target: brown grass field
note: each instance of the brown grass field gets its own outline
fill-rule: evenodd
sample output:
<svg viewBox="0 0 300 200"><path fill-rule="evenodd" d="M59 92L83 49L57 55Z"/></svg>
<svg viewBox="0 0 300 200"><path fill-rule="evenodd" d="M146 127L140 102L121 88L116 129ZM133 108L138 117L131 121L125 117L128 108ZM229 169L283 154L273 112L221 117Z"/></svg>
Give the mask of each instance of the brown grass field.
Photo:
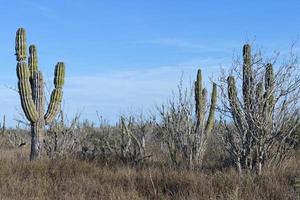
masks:
<svg viewBox="0 0 300 200"><path fill-rule="evenodd" d="M28 149L21 153L21 150L1 150L0 157L0 200L39 199L110 199L114 200L137 199L185 199L200 200L219 199L258 200L262 199L287 200L295 200L300 199L299 192L294 186L296 178L300 176L300 165L299 156L291 160L286 164L284 169L276 169L264 173L261 177L245 174L242 178L232 169L225 169L221 171L209 172L211 171L189 171L177 170L166 167L159 167L152 165L147 165L142 168L138 169L127 166L113 165L114 164L107 165L102 162L89 162L74 158L44 159L32 162L28 161Z"/></svg>

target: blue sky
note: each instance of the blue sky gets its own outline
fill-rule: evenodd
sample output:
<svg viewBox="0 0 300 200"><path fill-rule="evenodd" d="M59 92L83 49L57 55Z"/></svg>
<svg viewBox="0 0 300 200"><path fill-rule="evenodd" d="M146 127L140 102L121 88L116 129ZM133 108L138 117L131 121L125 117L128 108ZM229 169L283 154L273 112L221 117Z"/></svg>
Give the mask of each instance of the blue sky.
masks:
<svg viewBox="0 0 300 200"><path fill-rule="evenodd" d="M186 1L172 0L154 0L148 1L118 0L54 0L50 1L36 0L0 0L0 20L2 28L0 34L0 58L1 62L0 87L0 115L6 114L10 125L14 125L14 119L19 117L18 113L20 106L17 93L8 88L16 86L14 47L15 32L18 27L24 27L27 31L27 37L28 43L35 43L38 48L40 69L45 73L46 81L52 87L53 68L56 62L61 60L65 62L67 67L67 73L65 90L65 111L71 116L77 112L82 112L82 117L96 121L96 110L111 121L115 121L120 113L147 111L168 98L176 87L182 72L187 83L194 78L197 68L201 67L205 75L206 86L210 77L215 80L221 66L225 68L229 66L234 52L240 52L242 46L245 41L251 41L267 50L286 50L297 38L300 31L300 2L296 0L276 1L261 1L257 0L247 1L212 0L208 1L192 0ZM296 48L300 49L298 41Z"/></svg>

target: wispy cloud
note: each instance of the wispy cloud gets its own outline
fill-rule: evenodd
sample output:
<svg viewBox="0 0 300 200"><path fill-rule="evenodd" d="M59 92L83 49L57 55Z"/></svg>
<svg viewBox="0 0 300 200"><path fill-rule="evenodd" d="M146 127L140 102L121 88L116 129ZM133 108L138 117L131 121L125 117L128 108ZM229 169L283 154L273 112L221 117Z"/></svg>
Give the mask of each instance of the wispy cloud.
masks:
<svg viewBox="0 0 300 200"><path fill-rule="evenodd" d="M96 119L96 109L105 117L112 121L116 120L121 113L144 111L146 112L154 108L155 105L160 104L170 97L172 93L176 88L183 73L183 86L189 86L194 79L198 66L198 65L183 64L175 66L159 67L148 69L143 69L121 70L84 76L80 75L67 78L65 87L66 111L70 113L73 113L77 111L84 110L83 117L91 119ZM210 89L210 77L216 77L219 65L215 64L222 61L218 60L206 60L206 66L202 68L206 85ZM193 63L197 61L192 61Z"/></svg>
<svg viewBox="0 0 300 200"><path fill-rule="evenodd" d="M174 66L152 67L147 69L143 68L140 69L136 68L119 69L107 72L82 75L66 76L66 84L64 88L64 109L69 116L72 116L78 112L82 112L82 117L97 122L96 111L112 122L116 121L121 113L136 112L147 112L153 110L155 106L160 104L169 98L176 89L182 74L183 76L183 84L188 87L194 79L197 69L201 66L204 76L205 86L210 90L210 78L216 78L218 69L221 63L226 63L224 59L213 59L215 58L199 59L195 59L180 63ZM0 114L6 114L11 126L15 123L12 119L20 117L17 111L21 110L18 94L5 86L0 86L0 103L3 105ZM45 76L47 85L53 87L51 76ZM7 81L13 85L16 80Z"/></svg>
<svg viewBox="0 0 300 200"><path fill-rule="evenodd" d="M154 105L159 103L170 95L171 91L175 88L179 80L182 70L176 70L169 68L162 68L154 70L129 70L82 76L71 77L66 80L65 94L66 104L66 112L72 112L84 109L83 116L90 119L95 119L96 111L97 110L104 116L112 120L116 120L117 116L121 113L132 111L142 110L146 111Z"/></svg>
<svg viewBox="0 0 300 200"><path fill-rule="evenodd" d="M140 45L155 45L166 46L183 49L194 49L198 51L215 52L228 52L229 49L230 53L232 51L234 47L238 46L239 45L234 43L223 45L225 44L216 46L212 44L202 43L198 41L194 41L182 39L174 38L155 38L157 39L153 39L137 41L132 42L132 43Z"/></svg>

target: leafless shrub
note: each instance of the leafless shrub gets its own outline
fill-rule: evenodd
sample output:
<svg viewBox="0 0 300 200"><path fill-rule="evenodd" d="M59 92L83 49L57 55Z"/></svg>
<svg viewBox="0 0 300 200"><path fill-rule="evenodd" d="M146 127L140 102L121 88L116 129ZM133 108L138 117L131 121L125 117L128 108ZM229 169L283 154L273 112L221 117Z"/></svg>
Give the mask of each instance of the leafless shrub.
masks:
<svg viewBox="0 0 300 200"><path fill-rule="evenodd" d="M184 89L181 81L178 87L178 92L165 104L157 108L159 114L159 118L157 122L157 127L158 135L167 147L170 159L173 165L179 167L185 167L189 169L192 169L196 167L201 167L205 151L206 151L208 139L211 135L214 123L214 116L216 99L217 97L215 85L213 85L213 90L210 104L207 104L207 93L206 89L202 87L202 77L200 69L198 73L194 88L190 89Z"/></svg>
<svg viewBox="0 0 300 200"><path fill-rule="evenodd" d="M80 151L84 140L88 132L84 131L84 126L81 126L79 121L80 117L79 113L72 119L70 123L66 122L67 121L64 117L64 115L63 111L61 111L59 117L54 122L50 124L49 128L46 132L46 137L44 141L44 145L47 155L51 156L57 156L68 155L73 154Z"/></svg>
<svg viewBox="0 0 300 200"><path fill-rule="evenodd" d="M153 132L152 124L151 120L146 119L141 115L136 117L134 116L124 117L126 116L121 116L119 122L115 126L109 125L106 121L101 118L100 127L95 129L95 131L89 134L86 141L86 145L83 149L83 153L87 153L87 155L93 158L98 157L110 158L119 159L124 162L129 163L136 165L140 165L147 158L152 155L147 154L146 143L146 137Z"/></svg>

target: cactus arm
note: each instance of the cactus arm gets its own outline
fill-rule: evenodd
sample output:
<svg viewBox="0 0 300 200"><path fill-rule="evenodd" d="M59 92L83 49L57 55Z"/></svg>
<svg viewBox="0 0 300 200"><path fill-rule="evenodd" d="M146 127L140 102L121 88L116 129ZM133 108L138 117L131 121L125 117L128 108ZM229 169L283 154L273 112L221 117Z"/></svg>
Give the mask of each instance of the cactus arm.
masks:
<svg viewBox="0 0 300 200"><path fill-rule="evenodd" d="M240 130L244 132L246 129L246 127L244 125L244 119L242 115L242 111L238 100L236 87L235 82L235 80L233 76L229 76L227 80L228 86L228 96L231 109L231 112L236 125Z"/></svg>
<svg viewBox="0 0 300 200"><path fill-rule="evenodd" d="M206 135L208 135L209 136L212 131L214 124L215 119L214 121L216 107L217 97L217 88L216 83L213 83L213 86L211 98L211 102L209 114L206 125L205 130Z"/></svg>
<svg viewBox="0 0 300 200"><path fill-rule="evenodd" d="M265 89L267 90L272 89L273 86L274 88L274 77L273 68L272 64L268 63L266 67L265 78Z"/></svg>
<svg viewBox="0 0 300 200"><path fill-rule="evenodd" d="M274 77L273 68L272 64L267 64L265 75L265 87L264 102L264 106L265 122L269 122L270 126L272 123L270 122L271 118L271 114L275 104L273 92L274 88Z"/></svg>
<svg viewBox="0 0 300 200"><path fill-rule="evenodd" d="M252 72L251 59L251 48L249 44L247 44L243 46L243 93L244 103L245 109L249 112L251 111L252 99L253 78Z"/></svg>
<svg viewBox="0 0 300 200"><path fill-rule="evenodd" d="M263 97L264 93L263 95L264 91L263 84L262 82L259 82L256 87L256 93L255 91L256 99L256 110L257 114L259 114L260 115L263 111Z"/></svg>
<svg viewBox="0 0 300 200"><path fill-rule="evenodd" d="M16 60L19 61L17 62L26 60L27 55L26 38L26 33L24 28L19 28L16 33L16 37L15 50L16 51L15 56L16 54Z"/></svg>
<svg viewBox="0 0 300 200"><path fill-rule="evenodd" d="M197 78L195 82L195 94L196 110L197 115L198 113L200 108L199 107L201 99L200 97L202 90L202 74L200 68L197 73Z"/></svg>
<svg viewBox="0 0 300 200"><path fill-rule="evenodd" d="M38 119L38 114L36 109L35 104L32 98L32 92L31 85L29 79L29 71L26 63L24 62L18 62L17 67L17 74L19 81L18 80L18 85L21 102L22 107L26 117L30 122L36 122Z"/></svg>
<svg viewBox="0 0 300 200"><path fill-rule="evenodd" d="M202 86L202 73L200 69L199 69L197 73L197 79L195 82L195 98L196 106L197 123L197 127L201 126L204 120L205 104L204 104L205 99L204 98L206 91Z"/></svg>
<svg viewBox="0 0 300 200"><path fill-rule="evenodd" d="M265 98L267 99L266 101L268 105L269 108L272 109L274 102L274 96L272 95L274 88L274 77L273 68L272 64L267 64L265 75Z"/></svg>
<svg viewBox="0 0 300 200"><path fill-rule="evenodd" d="M32 91L31 84L29 80L30 75L27 64L25 61L27 57L26 42L26 33L24 29L23 28L19 28L16 33L15 50L16 60L18 61L17 65L17 69L18 85L21 102L21 105L27 119L31 122L36 122L38 119L38 114L36 110L34 102L32 98Z"/></svg>
<svg viewBox="0 0 300 200"><path fill-rule="evenodd" d="M65 66L63 62L58 62L55 68L54 78L54 82L55 88L62 88L64 84L65 72Z"/></svg>
<svg viewBox="0 0 300 200"><path fill-rule="evenodd" d="M60 108L62 100L62 96L63 94L62 89L57 89L55 88L52 92L49 105L48 106L47 112L44 117L47 125L53 121L57 114L60 110Z"/></svg>
<svg viewBox="0 0 300 200"><path fill-rule="evenodd" d="M30 45L29 50L28 65L30 73L30 80L33 80L36 72L37 74L38 72L38 66L37 51L35 45Z"/></svg>
<svg viewBox="0 0 300 200"><path fill-rule="evenodd" d="M202 93L202 98L201 96L202 100L202 103L203 105L201 109L199 110L203 113L201 113L203 117L202 116L203 119L202 120L203 122L205 114L205 110L207 103L207 99L208 93L206 89L207 88L203 88Z"/></svg>
<svg viewBox="0 0 300 200"><path fill-rule="evenodd" d="M63 93L62 89L64 82L65 69L65 65L61 62L58 62L55 68L55 73L54 82L55 88L52 92L49 105L48 106L47 112L44 117L46 124L48 124L52 122L60 110L62 99Z"/></svg>

